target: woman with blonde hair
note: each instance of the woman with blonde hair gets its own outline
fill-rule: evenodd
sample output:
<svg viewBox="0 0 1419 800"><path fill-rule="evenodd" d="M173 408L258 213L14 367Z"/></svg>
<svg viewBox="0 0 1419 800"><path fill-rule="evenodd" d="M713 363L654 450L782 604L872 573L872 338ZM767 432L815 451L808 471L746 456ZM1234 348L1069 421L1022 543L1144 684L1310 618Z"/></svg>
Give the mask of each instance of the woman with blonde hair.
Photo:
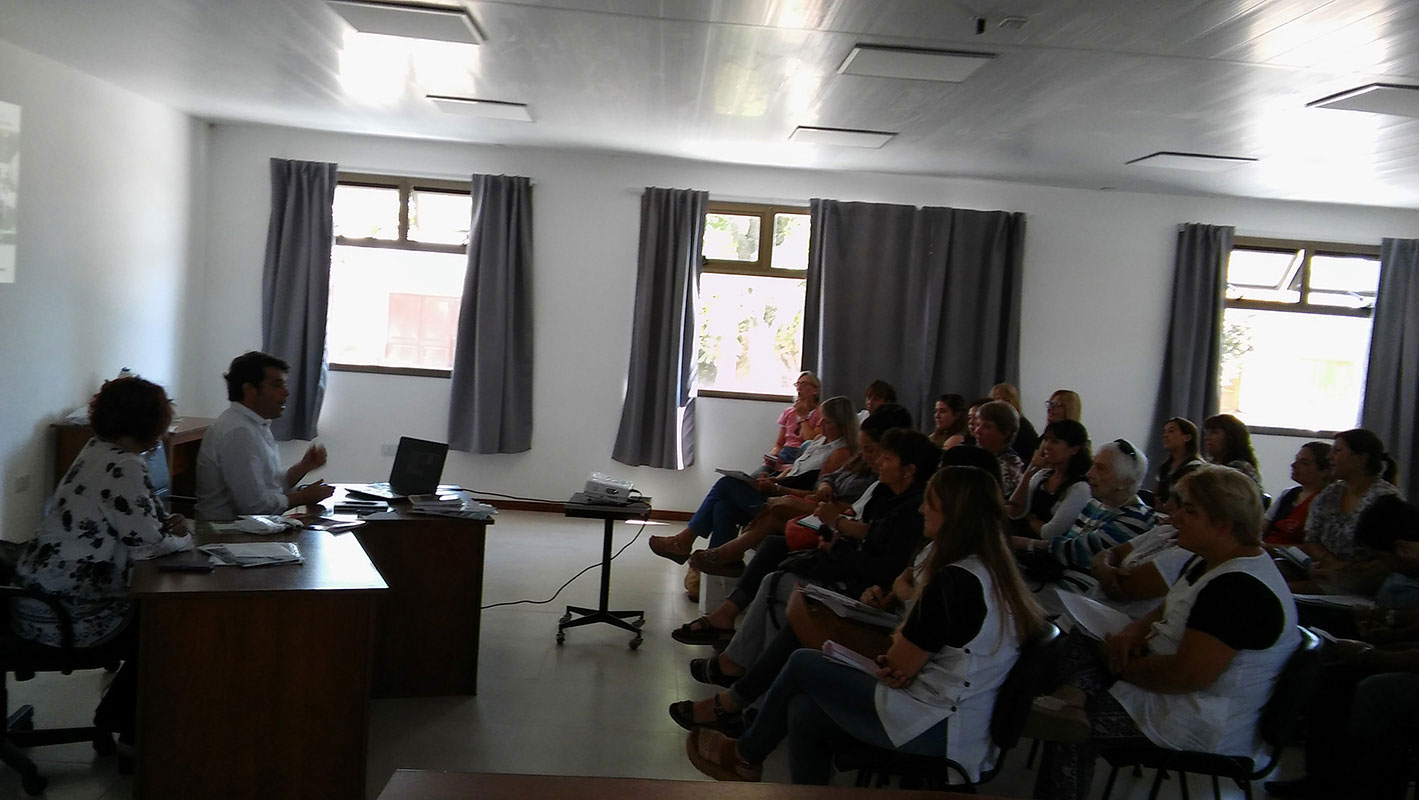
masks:
<svg viewBox="0 0 1419 800"><path fill-rule="evenodd" d="M1050 397L1046 404L1046 422L1050 423L1065 419L1070 419L1076 421L1082 421L1082 401L1078 393L1072 390L1064 389L1057 389Z"/></svg>
<svg viewBox="0 0 1419 800"><path fill-rule="evenodd" d="M819 409L821 382L812 371L802 371L794 382L796 400L781 413L777 421L778 434L775 443L764 457L764 465L759 469L760 473L778 472L791 465L800 453L805 442L818 437L822 418Z"/></svg>

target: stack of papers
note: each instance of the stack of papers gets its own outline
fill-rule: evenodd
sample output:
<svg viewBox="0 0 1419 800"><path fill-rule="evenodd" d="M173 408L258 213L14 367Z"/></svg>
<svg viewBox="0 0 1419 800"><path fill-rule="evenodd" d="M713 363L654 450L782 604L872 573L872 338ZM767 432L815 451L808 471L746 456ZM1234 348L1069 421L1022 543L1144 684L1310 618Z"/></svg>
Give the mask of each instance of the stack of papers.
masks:
<svg viewBox="0 0 1419 800"><path fill-rule="evenodd" d="M410 513L422 515L441 516L465 519L486 520L497 514L497 510L492 506L461 495L426 495L410 495Z"/></svg>
<svg viewBox="0 0 1419 800"><path fill-rule="evenodd" d="M804 596L820 602L837 616L858 621L876 627L893 628L901 622L901 615L875 608L841 594L816 585L809 584L799 587Z"/></svg>
<svg viewBox="0 0 1419 800"><path fill-rule="evenodd" d="M284 564L303 564L303 558L295 544L287 542L256 542L252 543L225 543L205 545L198 548L209 556L217 566L235 566L248 567Z"/></svg>
<svg viewBox="0 0 1419 800"><path fill-rule="evenodd" d="M1077 626L1092 638L1102 641L1106 636L1118 634L1132 622L1131 618L1122 612L1089 598L1070 592L1059 592L1058 596L1064 608L1065 614L1075 622Z"/></svg>
<svg viewBox="0 0 1419 800"><path fill-rule="evenodd" d="M879 667L873 660L843 645L831 640L826 640L822 646L822 651L830 660L859 670L865 673L876 677Z"/></svg>

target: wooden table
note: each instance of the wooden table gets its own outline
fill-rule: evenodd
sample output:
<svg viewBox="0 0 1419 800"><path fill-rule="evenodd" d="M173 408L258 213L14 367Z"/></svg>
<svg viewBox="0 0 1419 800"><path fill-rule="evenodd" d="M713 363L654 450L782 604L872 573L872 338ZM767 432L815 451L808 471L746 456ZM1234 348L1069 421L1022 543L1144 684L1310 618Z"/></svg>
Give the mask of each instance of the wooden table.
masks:
<svg viewBox="0 0 1419 800"><path fill-rule="evenodd" d="M365 793L375 601L387 586L355 538L304 530L278 539L296 542L306 563L253 568L221 567L207 574L163 572L158 564L194 556L181 554L135 565L129 588L140 603L138 762L133 795L138 798L357 798ZM198 532L199 541L247 541L258 537Z"/></svg>
<svg viewBox="0 0 1419 800"><path fill-rule="evenodd" d="M167 458L172 494L181 496L192 497L196 495L195 480L195 461L204 434L214 419L202 417L175 417L162 439ZM51 489L56 486L75 459L85 443L94 435L91 426L63 422L50 425L56 432L56 453Z"/></svg>
<svg viewBox="0 0 1419 800"><path fill-rule="evenodd" d="M390 588L378 601L374 663L374 696L379 698L476 694L486 529L493 522L413 514L404 500L390 504L398 518L368 521L353 533ZM344 487L337 487L337 493L325 502L327 508L344 499Z"/></svg>
<svg viewBox="0 0 1419 800"><path fill-rule="evenodd" d="M998 797L947 792L787 785L783 784L660 780L650 779L475 773L397 770L377 800L602 800L942 800L971 797L981 800L1004 800Z"/></svg>

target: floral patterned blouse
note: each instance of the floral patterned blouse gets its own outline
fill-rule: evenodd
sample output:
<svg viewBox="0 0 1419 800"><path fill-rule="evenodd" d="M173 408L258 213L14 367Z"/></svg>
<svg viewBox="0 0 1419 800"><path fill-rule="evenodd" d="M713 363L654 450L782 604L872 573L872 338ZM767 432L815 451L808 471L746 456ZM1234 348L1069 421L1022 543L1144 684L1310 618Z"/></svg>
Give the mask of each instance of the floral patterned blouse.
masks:
<svg viewBox="0 0 1419 800"><path fill-rule="evenodd" d="M102 644L120 631L129 619L132 603L125 599L130 562L168 537L162 530L168 516L151 485L143 455L95 438L87 442L60 483L47 514L16 565L15 583L57 597L73 619L74 646L87 647ZM26 639L54 646L61 645L59 623L49 607L39 601L21 598L13 605L12 630Z"/></svg>
<svg viewBox="0 0 1419 800"><path fill-rule="evenodd" d="M1319 543L1332 553L1341 558L1352 558L1355 554L1355 534L1357 522L1365 510L1380 497L1401 494L1392 483L1377 478L1348 514L1342 510L1342 501L1347 489L1344 480L1337 480L1318 493L1312 501L1305 525L1305 541Z"/></svg>

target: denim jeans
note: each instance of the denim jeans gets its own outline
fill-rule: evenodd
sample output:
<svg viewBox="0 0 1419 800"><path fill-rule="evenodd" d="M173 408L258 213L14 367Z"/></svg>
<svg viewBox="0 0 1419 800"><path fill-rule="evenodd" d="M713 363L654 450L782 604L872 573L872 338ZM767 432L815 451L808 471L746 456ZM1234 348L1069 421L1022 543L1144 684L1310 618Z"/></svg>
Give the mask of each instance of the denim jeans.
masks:
<svg viewBox="0 0 1419 800"><path fill-rule="evenodd" d="M708 537L709 547L716 547L729 541L736 535L738 526L752 518L765 505L767 498L751 485L730 477L721 477L713 486L687 525L697 536Z"/></svg>
<svg viewBox="0 0 1419 800"><path fill-rule="evenodd" d="M829 661L820 651L802 648L792 655L764 698L758 717L738 741L739 752L747 760L760 763L785 737L789 738L789 760L791 781L796 784L826 785L831 777L833 751L854 739L873 746L919 755L944 757L947 752L946 728L949 720L944 719L898 749L893 747L876 712L874 700L877 678L853 668Z"/></svg>

